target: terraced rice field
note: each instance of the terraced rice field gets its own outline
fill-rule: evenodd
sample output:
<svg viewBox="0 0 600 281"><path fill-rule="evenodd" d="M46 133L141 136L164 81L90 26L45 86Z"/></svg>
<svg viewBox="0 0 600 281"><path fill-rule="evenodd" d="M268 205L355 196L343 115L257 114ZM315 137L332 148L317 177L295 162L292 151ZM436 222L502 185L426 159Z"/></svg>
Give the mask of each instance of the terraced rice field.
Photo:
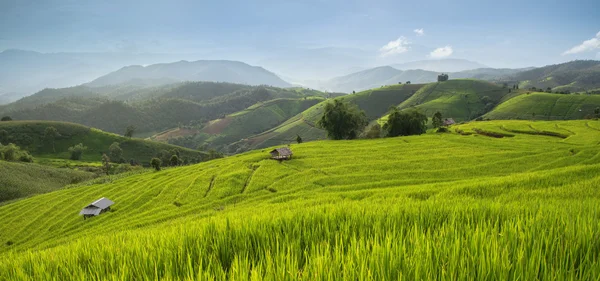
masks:
<svg viewBox="0 0 600 281"><path fill-rule="evenodd" d="M526 121L490 121L469 123L451 128L452 133L370 140L312 142L291 146L295 156L291 161L279 162L268 159L268 148L191 166L133 175L100 184L76 186L22 200L0 207L0 280L55 279L118 280L149 279L172 280L573 280L596 280L600 274L600 129L597 121L530 122ZM82 207L103 195L116 202L113 211L86 221L76 215ZM484 132L508 135L494 138ZM538 132L554 132L555 136Z"/></svg>

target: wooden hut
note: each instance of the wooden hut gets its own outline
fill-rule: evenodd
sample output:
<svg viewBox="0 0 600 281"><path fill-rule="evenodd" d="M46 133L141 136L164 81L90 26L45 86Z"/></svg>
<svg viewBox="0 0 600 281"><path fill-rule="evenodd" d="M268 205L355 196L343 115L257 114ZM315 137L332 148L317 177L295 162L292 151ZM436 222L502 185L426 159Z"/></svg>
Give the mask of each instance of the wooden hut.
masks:
<svg viewBox="0 0 600 281"><path fill-rule="evenodd" d="M287 160L291 159L293 154L290 148L286 147L281 147L283 148L277 148L271 151L270 154L271 154L271 158L277 160Z"/></svg>
<svg viewBox="0 0 600 281"><path fill-rule="evenodd" d="M114 203L114 202L104 197L102 198L97 200L92 203L81 210L79 214L84 216L84 220L88 217L96 216L100 215L100 214L110 210L110 205L111 207Z"/></svg>
<svg viewBox="0 0 600 281"><path fill-rule="evenodd" d="M455 122L452 118L448 118L444 120L443 125L445 126L449 126L455 124Z"/></svg>

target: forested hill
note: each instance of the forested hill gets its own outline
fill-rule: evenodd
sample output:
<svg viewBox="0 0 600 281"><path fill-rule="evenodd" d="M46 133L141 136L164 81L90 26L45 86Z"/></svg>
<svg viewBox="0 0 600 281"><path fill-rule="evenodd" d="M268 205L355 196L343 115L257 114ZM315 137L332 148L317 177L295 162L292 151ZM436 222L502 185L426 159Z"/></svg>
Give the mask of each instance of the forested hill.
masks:
<svg viewBox="0 0 600 281"><path fill-rule="evenodd" d="M171 63L155 64L147 66L134 65L126 67L98 78L86 85L94 87L119 84L133 80L140 79L159 79L170 80L174 82L181 81L209 81L224 82L254 85L267 85L281 87L290 87L291 85L273 73L268 71L261 67L253 66L237 61L215 60L201 60L192 62L182 61Z"/></svg>
<svg viewBox="0 0 600 281"><path fill-rule="evenodd" d="M45 120L64 121L77 123L111 132L122 134L127 126L134 125L139 133L148 132L157 132L182 125L198 125L207 121L223 117L228 114L242 110L256 103L279 98L300 98L312 96L327 97L328 94L311 90L296 88L287 89L265 86L254 86L226 83L202 82L187 82L177 84L157 87L143 88L133 87L129 90L115 90L112 85L100 89L83 86L72 88L45 90L15 103L0 107L0 114L9 115L16 120Z"/></svg>

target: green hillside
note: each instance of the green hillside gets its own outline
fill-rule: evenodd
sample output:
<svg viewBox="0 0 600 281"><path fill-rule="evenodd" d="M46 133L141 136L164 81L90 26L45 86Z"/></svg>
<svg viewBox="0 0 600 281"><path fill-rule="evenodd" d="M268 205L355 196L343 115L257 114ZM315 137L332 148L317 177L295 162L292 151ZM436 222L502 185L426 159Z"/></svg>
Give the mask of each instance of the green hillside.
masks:
<svg viewBox="0 0 600 281"><path fill-rule="evenodd" d="M30 163L16 163L0 161L0 203L5 201L48 192L55 190L69 184L81 182L93 178L95 174L88 172L69 169L60 169L52 167Z"/></svg>
<svg viewBox="0 0 600 281"><path fill-rule="evenodd" d="M239 148L235 147L229 148L229 144L265 131L277 126L287 120L291 117L324 100L323 98L315 97L314 98L296 99L277 99L255 104L242 111L228 115L224 118L212 120L200 130L191 130L183 128L174 129L155 136L152 139L165 140L171 143L194 148L204 144L222 151L233 153Z"/></svg>
<svg viewBox="0 0 600 281"><path fill-rule="evenodd" d="M400 109L416 108L429 117L439 110L445 118L452 118L456 121L466 121L474 119L489 111L507 95L509 91L501 86L488 82L476 80L460 79L428 84L405 101L399 104Z"/></svg>
<svg viewBox="0 0 600 281"><path fill-rule="evenodd" d="M488 112L483 118L496 119L516 119L557 120L582 119L594 115L594 110L600 106L600 95L570 95L543 93L532 93L515 97L500 104L490 112Z"/></svg>
<svg viewBox="0 0 600 281"><path fill-rule="evenodd" d="M115 142L118 142L123 151L123 158L127 161L132 159L139 163L148 164L151 158L156 156L163 150L170 151L177 148L181 153L181 157L190 160L206 160L208 156L206 153L163 143L155 142L134 138L129 139L118 135L101 131L100 130L72 123L44 121L11 121L9 122L0 122L0 142L5 143L14 143L30 152L34 157L55 158L69 159L70 155L68 148L82 142L87 148L82 157L82 161L100 161L102 153L107 153L110 145ZM46 128L51 126L56 128L60 135L55 140L53 149L52 143L44 139L44 133Z"/></svg>
<svg viewBox="0 0 600 281"><path fill-rule="evenodd" d="M235 144L239 146L251 149L262 148L276 145L294 143L298 134L305 141L317 140L326 138L326 132L315 126L323 113L323 108L326 103L332 101L324 101L291 118L282 124L272 129L251 137ZM385 114L388 110L390 106L402 103L424 86L423 84L405 84L401 85L394 85L377 88L357 93L339 97L336 99L343 99L358 106L362 110L364 110L369 120L374 120Z"/></svg>
<svg viewBox="0 0 600 281"><path fill-rule="evenodd" d="M191 166L125 177L108 183L69 188L0 206L0 218L6 227L0 229L0 280L141 279L330 280L391 279L424 280L472 279L477 276L492 280L594 280L600 273L598 214L600 210L600 127L596 121L527 122L523 121L488 121L456 126L459 132L479 127L484 130L532 128L570 134L564 137L512 132L513 137L497 138L481 134L463 135L455 133L368 140L311 142L292 146L294 159L281 163L268 159L268 150L256 151ZM104 195L115 202L111 211L86 221L77 215L81 208Z"/></svg>
<svg viewBox="0 0 600 281"><path fill-rule="evenodd" d="M550 65L521 72L505 78L507 80L512 80L509 82L519 83L520 88L524 89L526 88L535 87L539 89L545 89L550 88L554 91L561 91L580 92L588 90L600 89L600 79L597 78L600 76L600 61L588 60L577 60L560 64Z"/></svg>
<svg viewBox="0 0 600 281"><path fill-rule="evenodd" d="M0 116L10 115L14 120L42 120L72 122L119 134L124 133L126 127L132 125L136 127L139 133L152 134L184 125L199 126L205 122L242 110L257 103L280 98L327 97L331 94L300 88L292 88L286 89L267 86L253 86L225 83L203 82L186 82L155 87L147 87L131 85L106 86L98 88L82 86L60 89L47 89L11 104L0 106Z"/></svg>

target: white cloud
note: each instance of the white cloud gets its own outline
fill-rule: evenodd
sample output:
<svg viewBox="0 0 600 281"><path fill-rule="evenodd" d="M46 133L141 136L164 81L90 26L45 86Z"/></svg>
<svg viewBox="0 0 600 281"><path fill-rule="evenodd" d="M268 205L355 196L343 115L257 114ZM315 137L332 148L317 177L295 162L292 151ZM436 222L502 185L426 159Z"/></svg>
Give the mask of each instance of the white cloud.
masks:
<svg viewBox="0 0 600 281"><path fill-rule="evenodd" d="M561 55L564 55L575 54L585 52L592 51L596 49L600 49L600 32L596 33L596 37L585 41L581 44L574 47L566 51Z"/></svg>
<svg viewBox="0 0 600 281"><path fill-rule="evenodd" d="M421 36L425 35L424 33L424 29L422 28L413 30L414 32L414 34L415 32L417 36Z"/></svg>
<svg viewBox="0 0 600 281"><path fill-rule="evenodd" d="M450 45L444 47L440 47L434 50L430 53L429 57L434 58L443 58L452 55L453 51L453 50L452 46L448 46Z"/></svg>
<svg viewBox="0 0 600 281"><path fill-rule="evenodd" d="M380 48L380 54L383 58L384 57L392 55L395 55L407 52L410 48L411 42L406 39L405 37L401 36L396 40L388 42L387 44Z"/></svg>

